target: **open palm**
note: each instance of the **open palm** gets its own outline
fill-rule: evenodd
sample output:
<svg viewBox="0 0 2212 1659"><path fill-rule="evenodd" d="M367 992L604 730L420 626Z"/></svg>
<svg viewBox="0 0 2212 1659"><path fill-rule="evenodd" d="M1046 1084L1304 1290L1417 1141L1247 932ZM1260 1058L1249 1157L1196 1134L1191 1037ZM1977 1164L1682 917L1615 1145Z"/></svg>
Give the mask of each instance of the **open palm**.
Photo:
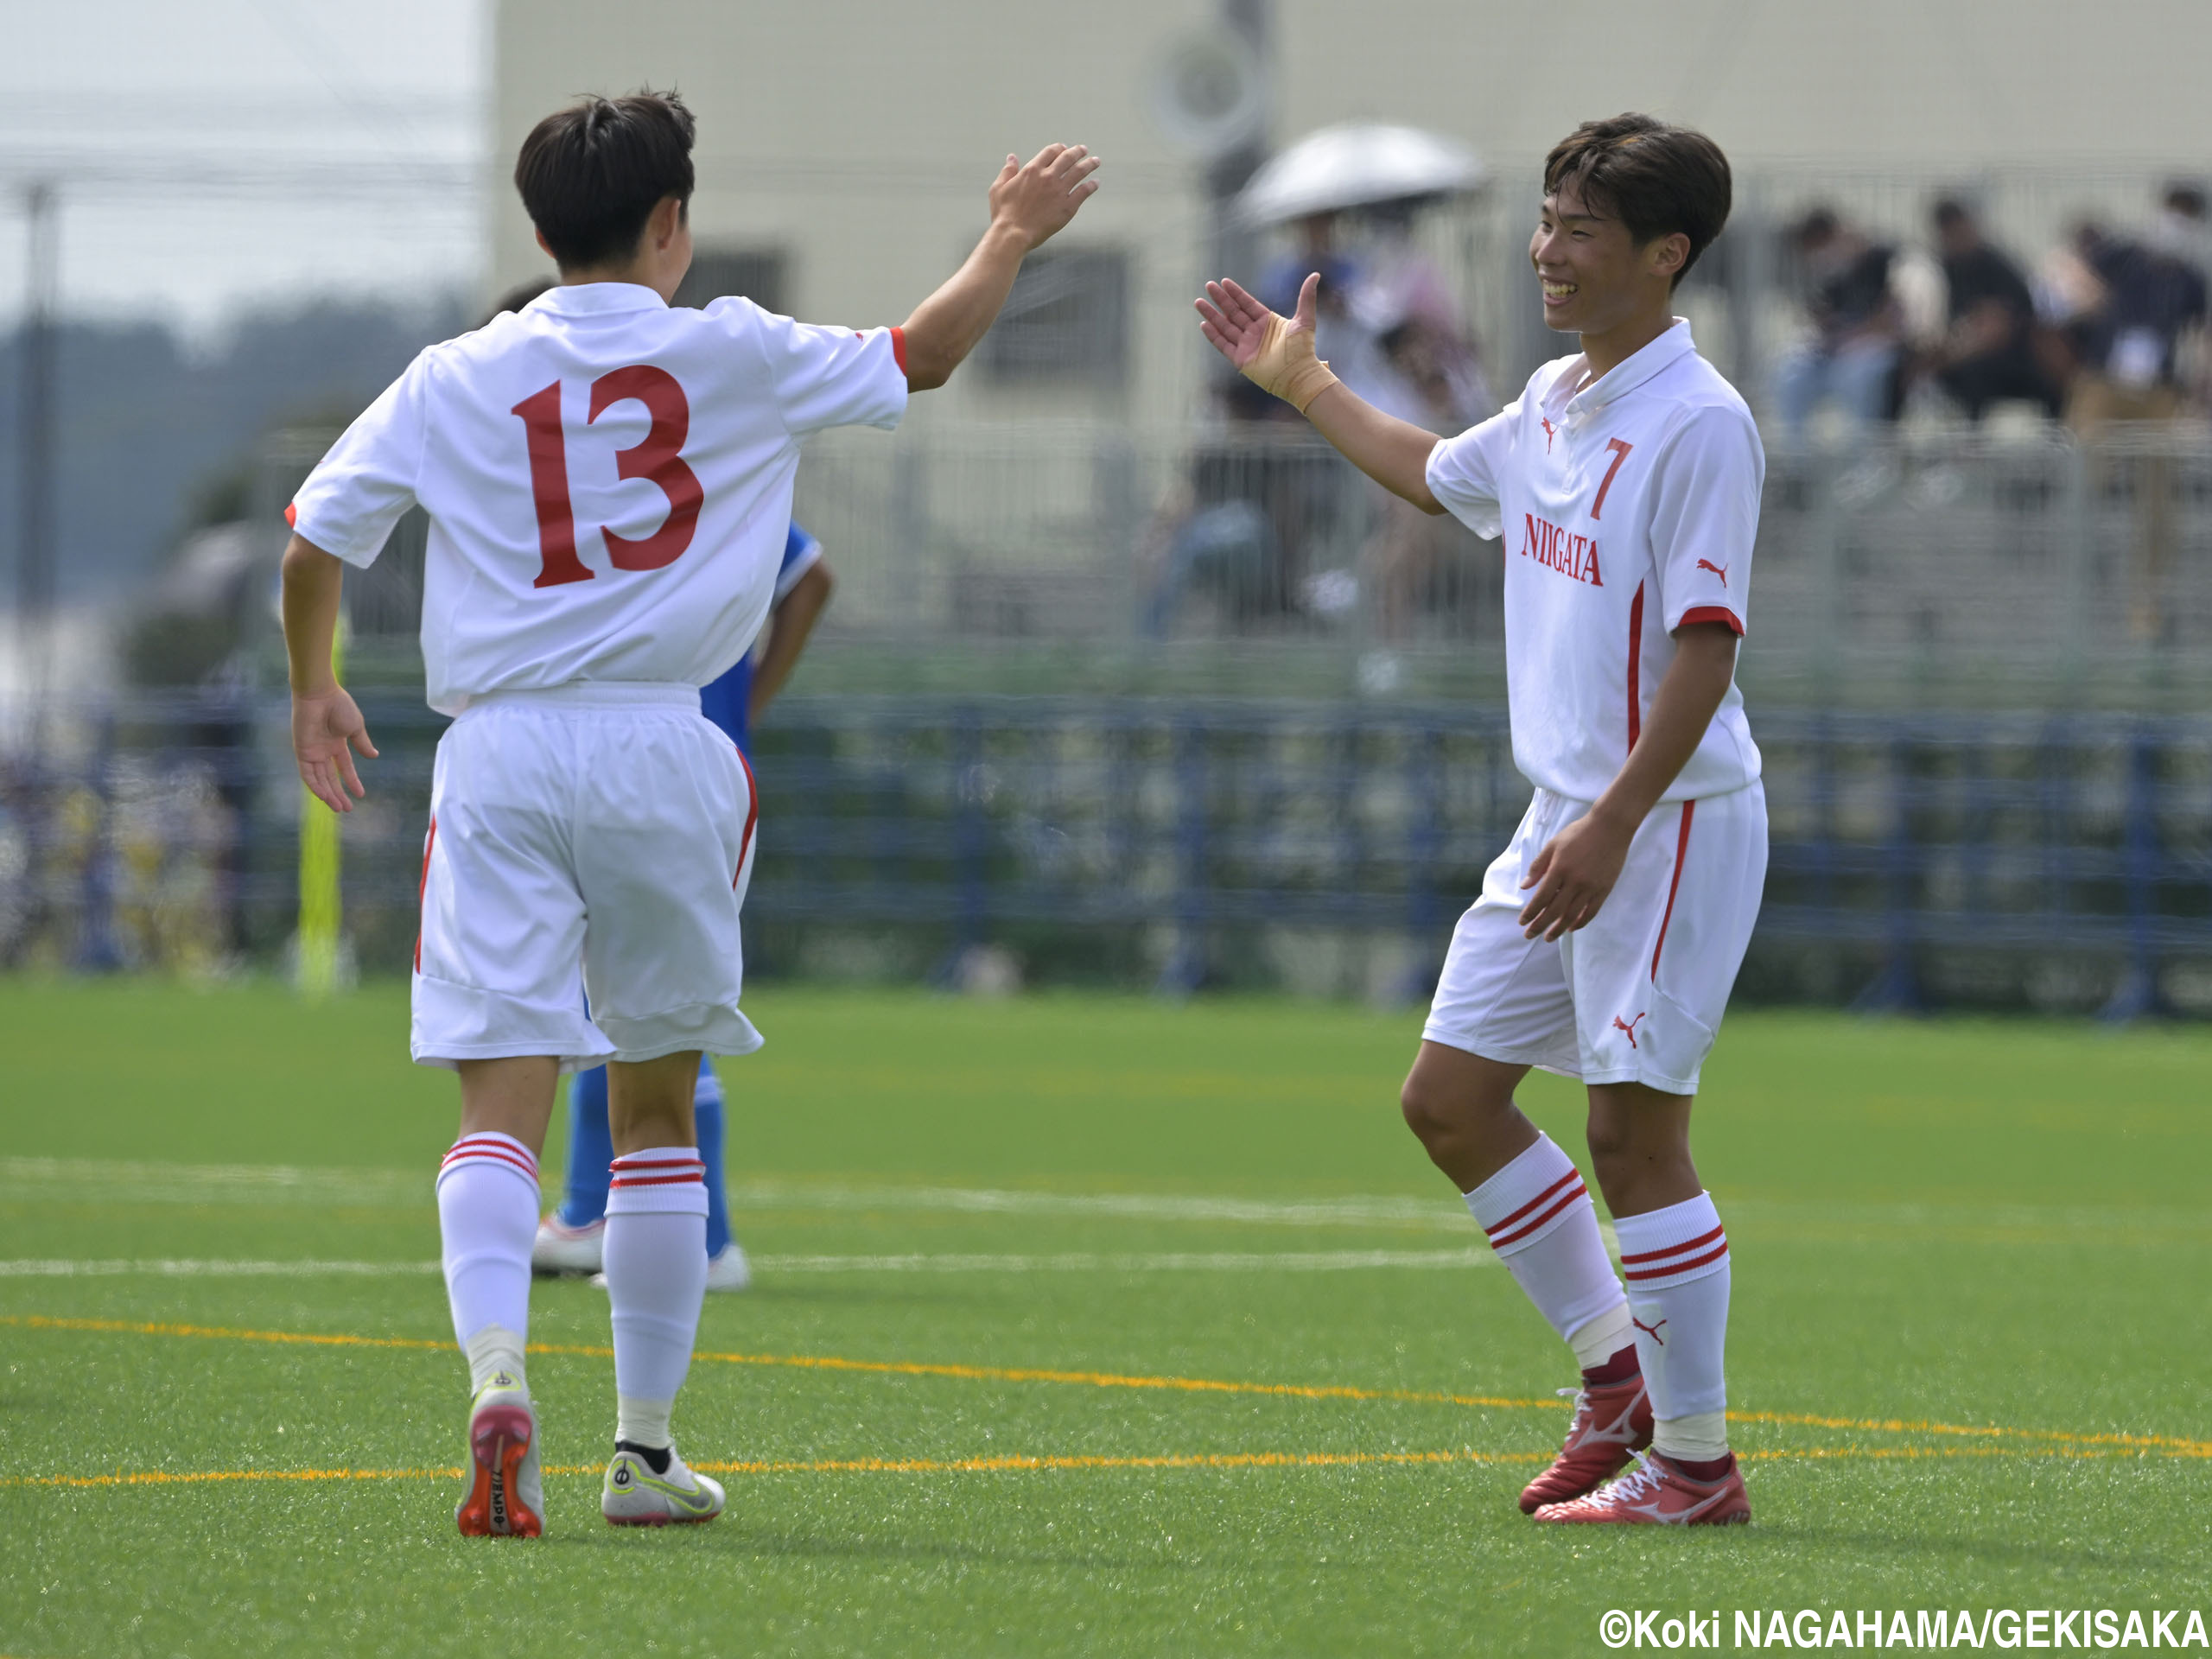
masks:
<svg viewBox="0 0 2212 1659"><path fill-rule="evenodd" d="M1194 302L1204 335L1241 372L1251 364L1268 340L1269 321L1276 315L1230 278L1206 283L1206 297ZM1294 314L1284 322L1283 337L1287 339L1301 332L1310 336L1315 327L1319 274L1309 274L1301 288Z"/></svg>

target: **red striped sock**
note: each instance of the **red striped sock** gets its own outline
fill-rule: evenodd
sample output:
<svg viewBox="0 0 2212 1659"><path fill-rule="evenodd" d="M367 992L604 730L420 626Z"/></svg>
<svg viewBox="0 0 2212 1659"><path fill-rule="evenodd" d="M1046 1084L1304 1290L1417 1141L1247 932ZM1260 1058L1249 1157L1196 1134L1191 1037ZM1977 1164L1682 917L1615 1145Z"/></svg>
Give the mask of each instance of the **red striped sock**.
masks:
<svg viewBox="0 0 2212 1659"><path fill-rule="evenodd" d="M1669 1458L1708 1462L1725 1453L1725 1351L1731 1281L1727 1237L1709 1193L1656 1211L1614 1219L1639 1356L1655 1413L1655 1446Z"/></svg>
<svg viewBox="0 0 2212 1659"><path fill-rule="evenodd" d="M1465 1198L1468 1207L1510 1273L1563 1339L1618 1324L1624 1294L1606 1253L1584 1180L1571 1160L1548 1137L1540 1135L1535 1143ZM1577 1354L1581 1363L1602 1363L1614 1350L1602 1344L1596 1354Z"/></svg>
<svg viewBox="0 0 2212 1659"><path fill-rule="evenodd" d="M464 1135L446 1154L435 1182L442 1236L442 1255L456 1339L467 1352L472 1339L494 1325L512 1333L518 1347L526 1335L531 1274L530 1257L537 1221L538 1192L536 1157L518 1139L498 1132Z"/></svg>
<svg viewBox="0 0 2212 1659"><path fill-rule="evenodd" d="M664 1147L623 1154L611 1162L604 1254L613 1340L619 1420L652 1415L663 1423L689 1369L706 1281L705 1227L708 1208L704 1165L695 1147ZM620 1421L617 1433L652 1445L652 1435L633 1432L634 1425Z"/></svg>

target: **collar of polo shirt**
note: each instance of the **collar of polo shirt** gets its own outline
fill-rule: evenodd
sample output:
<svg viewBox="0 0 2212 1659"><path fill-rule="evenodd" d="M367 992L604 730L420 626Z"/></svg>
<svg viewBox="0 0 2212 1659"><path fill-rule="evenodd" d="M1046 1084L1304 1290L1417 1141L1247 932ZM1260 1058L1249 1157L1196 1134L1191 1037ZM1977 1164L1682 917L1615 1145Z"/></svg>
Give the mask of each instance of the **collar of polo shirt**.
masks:
<svg viewBox="0 0 2212 1659"><path fill-rule="evenodd" d="M1603 378L1567 397L1564 407L1569 419L1588 416L1646 381L1695 348L1688 320L1676 316L1670 328L1617 365ZM1572 371L1559 382L1560 389L1573 385L1575 378Z"/></svg>

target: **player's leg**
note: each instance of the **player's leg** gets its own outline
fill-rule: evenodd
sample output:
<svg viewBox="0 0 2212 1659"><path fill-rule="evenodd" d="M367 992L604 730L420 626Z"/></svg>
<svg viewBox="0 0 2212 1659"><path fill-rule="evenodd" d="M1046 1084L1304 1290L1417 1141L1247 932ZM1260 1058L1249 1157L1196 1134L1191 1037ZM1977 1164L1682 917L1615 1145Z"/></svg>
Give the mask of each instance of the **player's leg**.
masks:
<svg viewBox="0 0 2212 1659"><path fill-rule="evenodd" d="M613 1159L605 1238L606 1271L616 1349L619 1445L602 1489L602 1512L618 1525L709 1520L721 1510L721 1489L686 1470L674 1451L669 1420L692 1351L705 1284L708 1196L693 1110L702 1052L735 1054L756 1049L760 1039L736 1007L741 984L739 901L751 846L751 787L735 751L695 709L641 711L590 741L588 821L607 828L580 837L579 859L591 920L583 956L593 1017L618 1050L609 1072Z"/></svg>
<svg viewBox="0 0 2212 1659"><path fill-rule="evenodd" d="M1714 1203L1703 1189L1690 1152L1689 1128L1694 1096L1662 1093L1639 1084L1622 1083L1590 1088L1589 1141L1594 1169L1614 1221L1638 1349L1654 1403L1654 1448L1695 1478L1717 1480L1732 1466L1727 1444L1724 1360L1730 1289L1727 1243Z"/></svg>
<svg viewBox="0 0 2212 1659"><path fill-rule="evenodd" d="M455 1068L463 1090L461 1130L436 1181L443 1258L455 1337L469 1363L471 1476L455 1519L464 1533L532 1535L543 1529L536 1420L525 1376L531 1242L538 1211L537 1166L561 1061L594 1058L608 1051L573 995L585 915L568 861L565 768L532 717L488 707L459 719L440 743L423 875L422 928L412 988L412 1052L419 1062Z"/></svg>
<svg viewBox="0 0 2212 1659"><path fill-rule="evenodd" d="M1654 1459L1643 1469L1586 1499L1541 1512L1548 1521L1700 1522L1748 1520L1749 1506L1726 1440L1725 1367L1731 1271L1726 1230L1691 1157L1689 1134L1694 1095L1757 912L1765 861L1764 797L1756 785L1730 795L1661 806L1639 830L1606 907L1567 944L1567 969L1576 993L1593 1167L1612 1214L1640 1363L1652 1400Z"/></svg>
<svg viewBox="0 0 2212 1659"><path fill-rule="evenodd" d="M603 1231L609 1168L613 1154L608 1122L607 1078L603 1065L578 1071L570 1079L569 1093L569 1134L563 1202L539 1223L531 1257L537 1272L597 1274L602 1267Z"/></svg>
<svg viewBox="0 0 2212 1659"><path fill-rule="evenodd" d="M726 1190L725 1166L726 1116L723 1090L710 1060L702 1054L693 1098L693 1111L698 1152L704 1168L709 1207L706 1228L708 1265L708 1291L743 1291L750 1283L749 1265L742 1248L734 1237Z"/></svg>
<svg viewBox="0 0 2212 1659"><path fill-rule="evenodd" d="M677 1458L671 1428L674 1405L690 1363L706 1279L706 1192L691 1110L701 1055L689 1050L638 1064L613 1063L609 1068L610 1119L615 1147L606 1219L605 1272L611 1305L617 1392L616 1454L603 1484L603 1512L611 1522L629 1524L709 1520L721 1510L721 1489L690 1474Z"/></svg>
<svg viewBox="0 0 2212 1659"><path fill-rule="evenodd" d="M1453 1180L1503 1265L1575 1355L1582 1376L1575 1418L1559 1459L1522 1493L1525 1511L1587 1491L1621 1469L1648 1435L1649 1416L1637 1367L1625 1300L1598 1228L1593 1206L1572 1159L1518 1110L1512 1092L1533 1065L1573 1074L1578 1061L1573 1009L1557 945L1524 938L1516 919L1524 899L1518 886L1529 861L1564 822L1570 805L1540 791L1512 843L1486 875L1482 895L1459 922L1417 1058L1401 1097L1407 1121L1438 1166Z"/></svg>
<svg viewBox="0 0 2212 1659"><path fill-rule="evenodd" d="M530 1247L537 1212L537 1165L549 1121L558 1064L551 1057L514 1057L459 1062L462 1103L461 1133L443 1162L437 1183L442 1262L455 1337L468 1361L472 1401L469 1434L473 1471L455 1520L463 1533L474 1535L537 1535L543 1529L535 1418L528 1391L524 1359L531 1274Z"/></svg>
<svg viewBox="0 0 2212 1659"><path fill-rule="evenodd" d="M601 1221L605 1214L609 1167L613 1154L609 1122L609 1087L607 1069L601 1065L575 1072L569 1081L569 1132L563 1198L556 1211L564 1224L579 1230Z"/></svg>

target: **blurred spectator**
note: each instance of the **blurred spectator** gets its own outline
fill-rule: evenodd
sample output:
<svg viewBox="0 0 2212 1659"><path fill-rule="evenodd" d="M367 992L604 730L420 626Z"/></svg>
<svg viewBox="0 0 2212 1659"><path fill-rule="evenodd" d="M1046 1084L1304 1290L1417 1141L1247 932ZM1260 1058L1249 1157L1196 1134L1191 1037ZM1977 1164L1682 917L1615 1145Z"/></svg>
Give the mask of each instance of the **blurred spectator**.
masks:
<svg viewBox="0 0 2212 1659"><path fill-rule="evenodd" d="M1814 340L1784 357L1777 372L1776 402L1782 421L1793 437L1802 437L1809 416L1823 404L1832 404L1861 427L1895 417L1903 335L1902 313L1890 285L1896 250L1871 240L1826 208L1810 211L1789 233L1804 270L1807 308L1815 331Z"/></svg>
<svg viewBox="0 0 2212 1659"><path fill-rule="evenodd" d="M1241 632L1299 623L1340 626L1370 597L1386 639L1406 633L1413 614L1443 591L1454 537L1449 528L1373 486L1328 448L1312 442L1294 410L1237 377L1219 387L1222 409L1233 425L1290 426L1275 442L1233 430L1192 455L1187 481L1165 502L1146 540L1153 574L1141 621L1148 636L1167 636L1187 600L1205 599L1225 625ZM1253 291L1272 310L1290 315L1306 276L1319 272L1315 350L1351 388L1376 406L1440 435L1453 434L1497 412L1475 345L1462 325L1449 283L1413 236L1421 199L1309 215L1292 226L1293 248L1265 266Z"/></svg>
<svg viewBox="0 0 2212 1659"><path fill-rule="evenodd" d="M2208 310L2206 195L2199 187L2178 183L2167 188L2160 215L2142 236L2133 238L2102 238L2087 251L2087 261L2103 291L2083 339L2085 358L2069 410L2077 428L2090 429L2109 420L2166 420L2179 411L2183 389L2183 348L2206 322Z"/></svg>
<svg viewBox="0 0 2212 1659"><path fill-rule="evenodd" d="M2036 308L2046 329L2038 338L2047 349L2046 368L2063 386L2069 386L2092 357L2108 293L2097 263L2109 236L2103 227L2094 220L2082 219L2071 226L2063 240L2047 254L2037 271L2033 289Z"/></svg>
<svg viewBox="0 0 2212 1659"><path fill-rule="evenodd" d="M2031 400L2054 418L2061 412L2062 393L2036 352L2036 308L2029 286L2013 261L1985 240L1974 215L1959 201L1946 199L1935 205L1932 216L1947 292L1947 331L1935 354L1934 369L1937 383L1962 406L1969 419L1979 423L1992 403L2002 400Z"/></svg>
<svg viewBox="0 0 2212 1659"><path fill-rule="evenodd" d="M1403 418L1448 435L1497 413L1474 341L1468 336L1443 271L1414 239L1414 217L1422 204L1416 200L1379 204L1365 210L1349 308L1352 318L1376 344L1376 358L1367 368L1378 396L1362 395Z"/></svg>
<svg viewBox="0 0 2212 1659"><path fill-rule="evenodd" d="M2088 252L2087 260L2102 287L2101 302L2082 328L2083 363L2069 391L2069 423L2095 449L2091 478L2099 490L2122 468L2134 501L2133 580L2130 601L2131 630L2139 640L2155 639L2162 628L2164 590L2177 539L2170 428L2183 410L2189 350L2200 345L2208 315L2206 195L2200 187L2179 183L2167 187L2158 219L2138 238L2103 238ZM2120 431L2140 435L2115 443Z"/></svg>
<svg viewBox="0 0 2212 1659"><path fill-rule="evenodd" d="M1348 308L1374 347L1346 381L1375 407L1443 435L1455 434L1497 412L1473 342L1467 337L1443 273L1413 238L1416 200L1381 204L1364 212L1358 271ZM1387 641L1405 638L1417 613L1432 607L1440 600L1440 579L1459 538L1445 519L1434 518L1376 486L1368 487L1376 523L1359 554L1360 582L1370 593L1377 637Z"/></svg>

